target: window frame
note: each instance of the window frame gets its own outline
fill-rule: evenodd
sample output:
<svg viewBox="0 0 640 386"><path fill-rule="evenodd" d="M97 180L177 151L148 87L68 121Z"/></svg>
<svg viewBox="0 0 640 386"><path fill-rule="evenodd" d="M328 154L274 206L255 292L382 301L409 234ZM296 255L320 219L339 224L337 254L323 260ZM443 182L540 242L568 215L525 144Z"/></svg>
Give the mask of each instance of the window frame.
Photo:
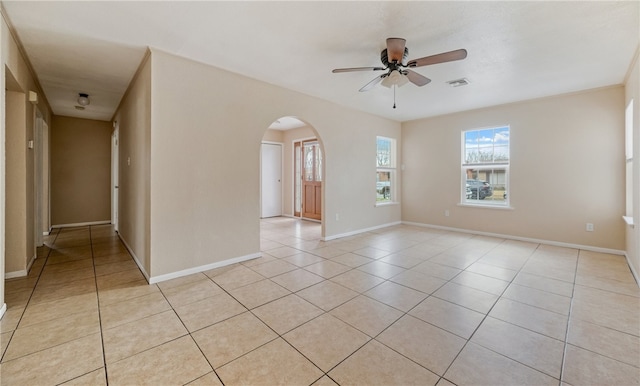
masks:
<svg viewBox="0 0 640 386"><path fill-rule="evenodd" d="M380 206L396 204L400 201L397 198L397 185L396 181L397 173L397 140L394 138L383 136L376 136L376 176L375 180L376 202L375 206ZM379 200L379 191L378 187L379 179L378 177L379 173L389 173L389 198L385 200ZM379 140L384 140L389 141L389 164L381 166L379 160Z"/></svg>
<svg viewBox="0 0 640 386"><path fill-rule="evenodd" d="M466 206L497 209L513 209L511 206L510 181L511 137L512 132L509 124L498 125L464 130L461 131L461 150L460 193L460 206ZM466 159L467 155L467 145L466 140L468 132L477 132L489 130L499 130L504 128L508 133L509 138L506 145L507 151L507 160L495 160L495 153L492 149L492 160L487 162L468 163ZM466 195L466 188L469 170L480 171L504 171L504 191L506 196L504 200L488 201L477 199L468 199ZM487 181L493 186L495 184L490 181Z"/></svg>

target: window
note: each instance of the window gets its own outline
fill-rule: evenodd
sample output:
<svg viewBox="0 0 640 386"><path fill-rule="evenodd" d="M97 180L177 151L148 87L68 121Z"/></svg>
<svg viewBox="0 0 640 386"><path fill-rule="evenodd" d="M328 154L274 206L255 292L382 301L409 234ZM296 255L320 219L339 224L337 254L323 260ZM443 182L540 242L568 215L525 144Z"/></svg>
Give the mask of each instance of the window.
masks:
<svg viewBox="0 0 640 386"><path fill-rule="evenodd" d="M462 137L462 167L461 202L465 204L500 206L508 206L509 194L508 190L509 170L509 139L510 129L507 125L502 127L464 131Z"/></svg>
<svg viewBox="0 0 640 386"><path fill-rule="evenodd" d="M633 109L634 101L632 98L627 107L625 113L625 148L626 170L626 216L633 218L633 142Z"/></svg>
<svg viewBox="0 0 640 386"><path fill-rule="evenodd" d="M396 201L395 196L396 141L394 139L383 137L377 137L376 165L377 169L376 178L376 195L378 204L392 202Z"/></svg>

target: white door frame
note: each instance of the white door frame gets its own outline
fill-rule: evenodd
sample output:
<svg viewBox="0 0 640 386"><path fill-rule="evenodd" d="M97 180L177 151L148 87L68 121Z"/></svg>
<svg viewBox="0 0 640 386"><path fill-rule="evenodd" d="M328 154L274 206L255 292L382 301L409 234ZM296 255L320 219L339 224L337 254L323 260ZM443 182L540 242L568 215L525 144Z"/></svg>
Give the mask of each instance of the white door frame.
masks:
<svg viewBox="0 0 640 386"><path fill-rule="evenodd" d="M111 213L111 222L113 225L116 232L118 231L118 220L119 186L119 126L117 121L113 122L114 129L112 135L111 158Z"/></svg>

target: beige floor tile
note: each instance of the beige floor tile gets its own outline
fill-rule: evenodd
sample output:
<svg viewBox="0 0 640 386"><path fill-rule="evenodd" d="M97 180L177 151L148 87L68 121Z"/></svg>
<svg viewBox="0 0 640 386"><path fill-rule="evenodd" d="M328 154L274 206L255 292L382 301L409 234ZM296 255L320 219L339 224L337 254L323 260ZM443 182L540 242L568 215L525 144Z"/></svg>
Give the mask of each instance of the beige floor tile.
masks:
<svg viewBox="0 0 640 386"><path fill-rule="evenodd" d="M223 385L215 372L210 372L199 378L187 384L187 385L192 386L223 386Z"/></svg>
<svg viewBox="0 0 640 386"><path fill-rule="evenodd" d="M193 333L193 338L208 360L211 365L216 369L253 350L277 338L277 334L250 312L246 312Z"/></svg>
<svg viewBox="0 0 640 386"><path fill-rule="evenodd" d="M365 296L361 295L353 299L332 310L330 314L338 318L363 332L371 337L375 337L386 328L402 316L403 313L391 307Z"/></svg>
<svg viewBox="0 0 640 386"><path fill-rule="evenodd" d="M419 264L423 263L427 259L421 257L405 255L401 250L401 252L388 255L378 260L380 261L407 269L409 269Z"/></svg>
<svg viewBox="0 0 640 386"><path fill-rule="evenodd" d="M292 294L279 299L254 309L252 312L265 323L279 334L283 334L324 313L324 311L294 294Z"/></svg>
<svg viewBox="0 0 640 386"><path fill-rule="evenodd" d="M484 319L485 315L480 313L458 305L430 296L410 311L409 314L420 319L464 338L469 339L476 329Z"/></svg>
<svg viewBox="0 0 640 386"><path fill-rule="evenodd" d="M593 324L578 319L572 318L570 321L567 342L573 345L599 354L636 367L640 367L640 337Z"/></svg>
<svg viewBox="0 0 640 386"><path fill-rule="evenodd" d="M242 304L249 309L251 309L285 296L291 293L291 292L268 279L263 280L246 286L229 291L232 296Z"/></svg>
<svg viewBox="0 0 640 386"><path fill-rule="evenodd" d="M264 277L251 269L238 264L234 268L212 278L214 282L218 284L221 287L228 291L260 281L265 279Z"/></svg>
<svg viewBox="0 0 640 386"><path fill-rule="evenodd" d="M450 382L444 378L440 378L440 379L436 385L437 386L456 386L456 385Z"/></svg>
<svg viewBox="0 0 640 386"><path fill-rule="evenodd" d="M217 370L218 374L225 385L284 385L308 385L319 379L324 374L319 369L283 340L279 338L241 357Z"/></svg>
<svg viewBox="0 0 640 386"><path fill-rule="evenodd" d="M316 248L318 249L309 250L308 252L315 255L326 259L330 259L336 257L345 253L345 251L334 247L328 246L324 246L326 247Z"/></svg>
<svg viewBox="0 0 640 386"><path fill-rule="evenodd" d="M500 296L508 286L509 282L493 278L479 274L467 271L464 271L451 280L451 282Z"/></svg>
<svg viewBox="0 0 640 386"><path fill-rule="evenodd" d="M116 243L111 243L95 245L92 248L94 258L122 253L128 252L125 246L120 242Z"/></svg>
<svg viewBox="0 0 640 386"><path fill-rule="evenodd" d="M366 291L384 282L384 279L358 270L351 270L330 279L331 281L337 283L354 291L361 293Z"/></svg>
<svg viewBox="0 0 640 386"><path fill-rule="evenodd" d="M13 331L7 331L9 332L0 333L0 359L2 358L8 345L13 334Z"/></svg>
<svg viewBox="0 0 640 386"><path fill-rule="evenodd" d="M390 250L383 250L378 248L372 247L365 247L367 248L356 249L358 250L353 251L353 253L359 255L373 259L379 259L390 254Z"/></svg>
<svg viewBox="0 0 640 386"><path fill-rule="evenodd" d="M571 303L571 298L562 296L528 287L521 286L516 284L511 284L504 293L503 297L526 304L541 308L564 315L568 315Z"/></svg>
<svg viewBox="0 0 640 386"><path fill-rule="evenodd" d="M567 323L568 317L564 315L504 298L501 298L496 304L489 314L490 316L536 332L559 340L564 340L567 332Z"/></svg>
<svg viewBox="0 0 640 386"><path fill-rule="evenodd" d="M582 275L579 272L576 278L576 284L589 287L635 297L640 297L640 289L635 281L621 281L605 278Z"/></svg>
<svg viewBox="0 0 640 386"><path fill-rule="evenodd" d="M332 258L331 261L353 268L369 263L373 261L373 259L360 255L352 253L346 253Z"/></svg>
<svg viewBox="0 0 640 386"><path fill-rule="evenodd" d="M227 294L224 293L211 297L183 306L174 308L176 312L189 331L193 332L244 312L247 310L244 306Z"/></svg>
<svg viewBox="0 0 640 386"><path fill-rule="evenodd" d="M137 268L119 272L113 273L96 277L97 286L98 286L98 291L120 286L123 284L143 280L145 280L145 278L141 271Z"/></svg>
<svg viewBox="0 0 640 386"><path fill-rule="evenodd" d="M103 342L106 361L109 364L134 355L146 350L160 345L188 334L188 332L173 310L169 310L142 319L120 325L110 329L103 329Z"/></svg>
<svg viewBox="0 0 640 386"><path fill-rule="evenodd" d="M339 385L332 380L332 379L325 375L326 376L324 376L312 384L311 386L337 386Z"/></svg>
<svg viewBox="0 0 640 386"><path fill-rule="evenodd" d="M295 254L282 259L282 260L295 265L299 267L303 267L317 263L326 260L319 256L310 253L304 252L300 252Z"/></svg>
<svg viewBox="0 0 640 386"><path fill-rule="evenodd" d="M640 384L640 368L632 366L568 344L566 352L563 374L563 380L569 384L574 385L635 385Z"/></svg>
<svg viewBox="0 0 640 386"><path fill-rule="evenodd" d="M466 340L411 316L405 315L375 339L433 372L439 375L443 375L446 370L456 357L465 344Z"/></svg>
<svg viewBox="0 0 640 386"><path fill-rule="evenodd" d="M95 273L93 267L88 268L78 269L75 270L58 272L53 272L49 273L45 272L42 273L38 282L37 287L53 286L62 284L63 283L73 283L74 281L91 278L95 278Z"/></svg>
<svg viewBox="0 0 640 386"><path fill-rule="evenodd" d="M409 288L395 283L387 281L379 285L364 293L365 295L404 312L407 312L418 304L428 296L427 294Z"/></svg>
<svg viewBox="0 0 640 386"><path fill-rule="evenodd" d="M97 294L96 283L94 276L89 278L75 281L68 283L62 283L43 287L38 285L32 295L30 302L34 304L62 299L74 296L89 294Z"/></svg>
<svg viewBox="0 0 640 386"><path fill-rule="evenodd" d="M357 296L358 293L340 285L329 281L322 282L297 292L297 295L326 311L328 311L340 305Z"/></svg>
<svg viewBox="0 0 640 386"><path fill-rule="evenodd" d="M514 280L513 283L523 286L533 288L563 296L570 297L573 295L573 283L544 277L526 273L521 271Z"/></svg>
<svg viewBox="0 0 640 386"><path fill-rule="evenodd" d="M471 340L473 342L535 369L553 377L559 380L564 348L563 342L493 318L489 316L482 324Z"/></svg>
<svg viewBox="0 0 640 386"><path fill-rule="evenodd" d="M375 341L371 341L331 371L329 375L340 384L346 385L435 385L439 378L438 376L383 345Z"/></svg>
<svg viewBox="0 0 640 386"><path fill-rule="evenodd" d="M158 292L153 293L128 300L111 304L100 308L102 328L108 329L131 322L139 320L171 309L171 307L162 294Z"/></svg>
<svg viewBox="0 0 640 386"><path fill-rule="evenodd" d="M513 270L495 266L487 264L481 262L477 262L468 267L466 271L475 273L501 280L510 282L514 279L518 272L517 270Z"/></svg>
<svg viewBox="0 0 640 386"><path fill-rule="evenodd" d="M391 281L427 294L431 294L445 284L445 280L430 276L414 270L408 270L393 277L390 281Z"/></svg>
<svg viewBox="0 0 640 386"><path fill-rule="evenodd" d="M529 260L522 269L522 272L553 279L573 283L575 279L575 268L564 267L560 264L554 264L547 261L543 261Z"/></svg>
<svg viewBox="0 0 640 386"><path fill-rule="evenodd" d="M63 263L71 261L86 259L91 259L92 255L91 247L88 245L79 247L63 249L52 249L47 260L47 264L51 264Z"/></svg>
<svg viewBox="0 0 640 386"><path fill-rule="evenodd" d="M204 356L190 336L185 336L109 365L107 369L109 385L134 385L147 384L151 385L170 384L184 384L192 381L212 371Z"/></svg>
<svg viewBox="0 0 640 386"><path fill-rule="evenodd" d="M132 256L127 252L122 252L120 253L97 257L93 259L95 267L98 267L102 265L112 264L131 261L134 261Z"/></svg>
<svg viewBox="0 0 640 386"><path fill-rule="evenodd" d="M324 278L305 270L296 267L296 269L280 275L271 278L272 281L292 292L296 292L325 280Z"/></svg>
<svg viewBox="0 0 640 386"><path fill-rule="evenodd" d="M640 305L640 299L635 297L587 287L576 285L572 309L572 318L584 320L594 324L615 329L630 334L637 335L640 330L640 312L638 312Z"/></svg>
<svg viewBox="0 0 640 386"><path fill-rule="evenodd" d="M423 273L427 275L445 280L450 280L461 272L460 269L428 261L426 261L413 267L411 270Z"/></svg>
<svg viewBox="0 0 640 386"><path fill-rule="evenodd" d="M138 268L136 264L132 258L122 261L112 262L99 265L95 265L95 270L96 276L102 276L126 271L136 269Z"/></svg>
<svg viewBox="0 0 640 386"><path fill-rule="evenodd" d="M279 261L281 260L277 258L268 254L267 252L263 252L261 257L255 258L245 261L241 262L240 264L246 267L252 267L266 263L275 261Z"/></svg>
<svg viewBox="0 0 640 386"><path fill-rule="evenodd" d="M438 255L433 257L428 260L430 262L444 265L462 270L467 268L478 260L481 257L475 253L469 253L453 254L456 252L450 250Z"/></svg>
<svg viewBox="0 0 640 386"><path fill-rule="evenodd" d="M8 279L3 283L5 284L5 296L9 293L19 291L32 290L35 288L38 278L36 277L25 277L21 278Z"/></svg>
<svg viewBox="0 0 640 386"><path fill-rule="evenodd" d="M186 305L208 297L211 297L223 293L223 290L217 285L205 277L205 280L201 280L174 287L163 289L160 287L163 293L169 302L174 308L180 306Z"/></svg>
<svg viewBox="0 0 640 386"><path fill-rule="evenodd" d="M93 293L77 295L58 300L44 302L35 304L31 304L26 308L18 327L23 328L30 325L55 319L68 316L72 314L92 311L96 311L98 308L97 294Z"/></svg>
<svg viewBox="0 0 640 386"><path fill-rule="evenodd" d="M59 345L13 360L2 363L2 377L0 381L2 385L34 385L57 384L73 379L103 367L102 347L100 333L97 333Z"/></svg>
<svg viewBox="0 0 640 386"><path fill-rule="evenodd" d="M11 308L7 308L3 316L0 320L0 333L4 333L12 331L16 329L24 313L25 309L24 307L13 307Z"/></svg>
<svg viewBox="0 0 640 386"><path fill-rule="evenodd" d="M25 327L19 327L14 333L3 359L5 361L14 359L77 339L100 332L100 324L98 312L96 310L88 312L79 313L40 323L35 324Z"/></svg>
<svg viewBox="0 0 640 386"><path fill-rule="evenodd" d="M87 259L76 260L55 264L51 264L47 263L43 270L43 274L51 274L53 273L71 271L81 269L86 269L88 268L93 269L93 263L92 259L87 258Z"/></svg>
<svg viewBox="0 0 640 386"><path fill-rule="evenodd" d="M93 371L75 378L63 383L63 385L68 386L107 386L105 369L101 367L100 369Z"/></svg>
<svg viewBox="0 0 640 386"><path fill-rule="evenodd" d="M328 371L365 344L370 338L363 333L334 317L328 314L325 314L291 331L282 337L308 358L317 366L324 371Z"/></svg>
<svg viewBox="0 0 640 386"><path fill-rule="evenodd" d="M34 290L28 289L23 290L7 293L6 292L4 300L6 303L8 308L22 308L26 307Z"/></svg>
<svg viewBox="0 0 640 386"><path fill-rule="evenodd" d="M272 249L268 251L268 254L277 258L283 258L296 254L300 252L300 250L287 246L283 246L278 248Z"/></svg>
<svg viewBox="0 0 640 386"><path fill-rule="evenodd" d="M129 282L103 289L98 291L98 295L101 306L104 306L119 302L129 300L138 297L148 295L152 293L159 292L159 289L157 285L150 285L143 279L137 281Z"/></svg>
<svg viewBox="0 0 640 386"><path fill-rule="evenodd" d="M445 374L445 378L458 385L524 385L539 386L546 385L553 386L558 386L558 380L547 375L473 343L468 343Z"/></svg>
<svg viewBox="0 0 640 386"><path fill-rule="evenodd" d="M297 266L280 260L277 260L253 266L250 268L257 272L263 276L269 278L297 269Z"/></svg>
<svg viewBox="0 0 640 386"><path fill-rule="evenodd" d="M357 269L370 274L384 279L388 279L393 277L405 271L405 269L401 267L393 265L380 261L375 261L359 267Z"/></svg>
<svg viewBox="0 0 640 386"><path fill-rule="evenodd" d="M336 276L347 271L351 270L351 267L346 266L335 262L331 260L325 260L320 262L306 266L305 265L304 269L322 277L328 279Z"/></svg>

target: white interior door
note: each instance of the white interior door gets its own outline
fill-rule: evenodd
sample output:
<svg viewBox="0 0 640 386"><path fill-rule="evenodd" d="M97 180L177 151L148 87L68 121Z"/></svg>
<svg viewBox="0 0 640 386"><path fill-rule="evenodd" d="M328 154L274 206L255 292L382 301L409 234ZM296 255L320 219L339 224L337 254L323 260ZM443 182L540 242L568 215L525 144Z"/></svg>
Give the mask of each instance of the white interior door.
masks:
<svg viewBox="0 0 640 386"><path fill-rule="evenodd" d="M261 149L261 218L280 216L282 215L282 144L263 143Z"/></svg>

